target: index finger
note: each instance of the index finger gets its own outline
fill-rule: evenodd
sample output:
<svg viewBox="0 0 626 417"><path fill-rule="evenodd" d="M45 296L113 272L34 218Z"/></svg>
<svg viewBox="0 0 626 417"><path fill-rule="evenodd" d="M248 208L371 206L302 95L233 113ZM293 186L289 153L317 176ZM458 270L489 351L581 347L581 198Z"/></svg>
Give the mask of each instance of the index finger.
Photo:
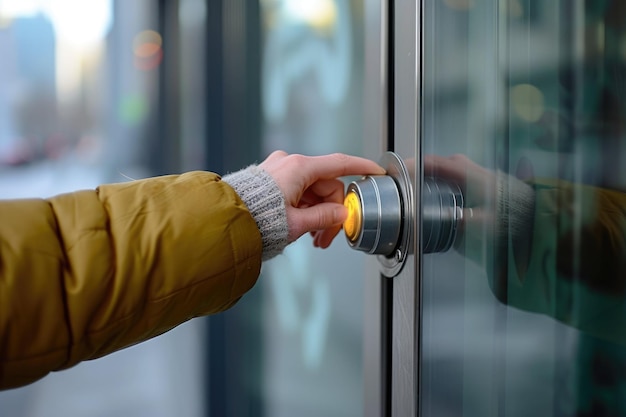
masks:
<svg viewBox="0 0 626 417"><path fill-rule="evenodd" d="M387 171L375 162L365 158L338 153L326 155L310 157L314 163L307 164L303 164L304 173L311 183L321 179L334 179L339 177L357 175L384 175Z"/></svg>
<svg viewBox="0 0 626 417"><path fill-rule="evenodd" d="M467 175L468 165L470 164L470 160L466 157L462 155L454 155L449 157L445 157L437 155L424 155L424 169L425 173L439 177L464 183Z"/></svg>

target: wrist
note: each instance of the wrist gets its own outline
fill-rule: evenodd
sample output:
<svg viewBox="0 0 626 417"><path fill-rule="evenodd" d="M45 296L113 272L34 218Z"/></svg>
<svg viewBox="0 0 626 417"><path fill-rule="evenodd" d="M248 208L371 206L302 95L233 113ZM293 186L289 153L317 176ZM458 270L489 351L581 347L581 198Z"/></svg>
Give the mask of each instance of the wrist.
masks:
<svg viewBox="0 0 626 417"><path fill-rule="evenodd" d="M277 184L270 174L256 165L252 165L247 168L224 176L223 180L234 189L248 208L257 225L261 234L263 245L263 260L268 260L281 253L288 244L288 227L284 196Z"/></svg>

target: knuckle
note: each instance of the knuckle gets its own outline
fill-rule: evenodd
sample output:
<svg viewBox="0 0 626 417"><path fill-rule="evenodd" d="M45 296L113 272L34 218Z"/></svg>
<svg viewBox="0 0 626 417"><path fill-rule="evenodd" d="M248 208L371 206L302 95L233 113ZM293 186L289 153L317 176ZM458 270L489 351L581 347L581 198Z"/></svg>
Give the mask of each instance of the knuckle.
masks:
<svg viewBox="0 0 626 417"><path fill-rule="evenodd" d="M466 155L458 153L457 153L450 156L449 159L454 162L463 162L468 161L468 157Z"/></svg>
<svg viewBox="0 0 626 417"><path fill-rule="evenodd" d="M339 152L329 155L338 162L343 163L347 162L349 160L349 156L343 153L337 153Z"/></svg>
<svg viewBox="0 0 626 417"><path fill-rule="evenodd" d="M288 156L290 163L291 163L297 166L299 166L303 165L306 161L307 157L301 154L291 154Z"/></svg>
<svg viewBox="0 0 626 417"><path fill-rule="evenodd" d="M321 230L322 229L326 228L331 222L328 221L332 218L331 217L327 211L323 210L319 210L318 213L317 224L317 228Z"/></svg>

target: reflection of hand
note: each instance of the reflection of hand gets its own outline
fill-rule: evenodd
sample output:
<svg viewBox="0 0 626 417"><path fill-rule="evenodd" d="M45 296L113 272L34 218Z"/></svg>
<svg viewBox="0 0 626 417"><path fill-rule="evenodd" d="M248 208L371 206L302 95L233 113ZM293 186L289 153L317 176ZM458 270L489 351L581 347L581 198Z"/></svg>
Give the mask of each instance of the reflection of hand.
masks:
<svg viewBox="0 0 626 417"><path fill-rule="evenodd" d="M475 201L469 203L478 205L486 199L488 195L487 190L493 190L496 184L496 177L495 173L475 163L464 155L457 154L449 157L445 157L436 155L426 155L424 158L424 171L426 175L437 177L452 181L459 185L465 194L468 189L475 190L479 193L472 196Z"/></svg>
<svg viewBox="0 0 626 417"><path fill-rule="evenodd" d="M496 210L494 193L497 187L497 174L477 164L464 155L458 154L449 157L434 155L425 155L424 160L424 169L425 175L440 178L457 184L462 190L465 200L464 217L464 224L460 227L465 228L468 222L479 224L494 220Z"/></svg>
<svg viewBox="0 0 626 417"><path fill-rule="evenodd" d="M449 157L430 155L424 157L424 174L457 183L463 192L465 203L463 222L459 229L463 234L462 243L456 247L475 261L482 262L484 254L481 250L485 244L495 249L499 256L505 256L507 244L512 244L516 265L520 274L524 274L528 260L534 210L534 192L531 187L519 180L500 171L491 171L475 163L465 156L457 154Z"/></svg>
<svg viewBox="0 0 626 417"><path fill-rule="evenodd" d="M306 156L276 151L258 166L272 176L284 194L289 231L288 238L289 242L293 242L308 231L314 236L314 246L325 248L329 246L334 238L341 231L341 226L347 215L343 202L344 196L344 184L337 177L356 175L379 175L384 174L385 170L374 162L366 159L342 154L335 154L320 156Z"/></svg>

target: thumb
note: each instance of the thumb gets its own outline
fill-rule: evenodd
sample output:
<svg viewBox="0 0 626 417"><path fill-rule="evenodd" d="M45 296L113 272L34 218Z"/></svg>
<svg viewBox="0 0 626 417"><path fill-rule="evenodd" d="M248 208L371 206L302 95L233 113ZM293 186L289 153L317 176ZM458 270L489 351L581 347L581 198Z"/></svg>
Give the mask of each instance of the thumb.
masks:
<svg viewBox="0 0 626 417"><path fill-rule="evenodd" d="M342 204L326 202L305 208L292 208L288 214L289 228L289 242L294 241L304 234L310 232L328 229L343 223L347 217L347 209Z"/></svg>

